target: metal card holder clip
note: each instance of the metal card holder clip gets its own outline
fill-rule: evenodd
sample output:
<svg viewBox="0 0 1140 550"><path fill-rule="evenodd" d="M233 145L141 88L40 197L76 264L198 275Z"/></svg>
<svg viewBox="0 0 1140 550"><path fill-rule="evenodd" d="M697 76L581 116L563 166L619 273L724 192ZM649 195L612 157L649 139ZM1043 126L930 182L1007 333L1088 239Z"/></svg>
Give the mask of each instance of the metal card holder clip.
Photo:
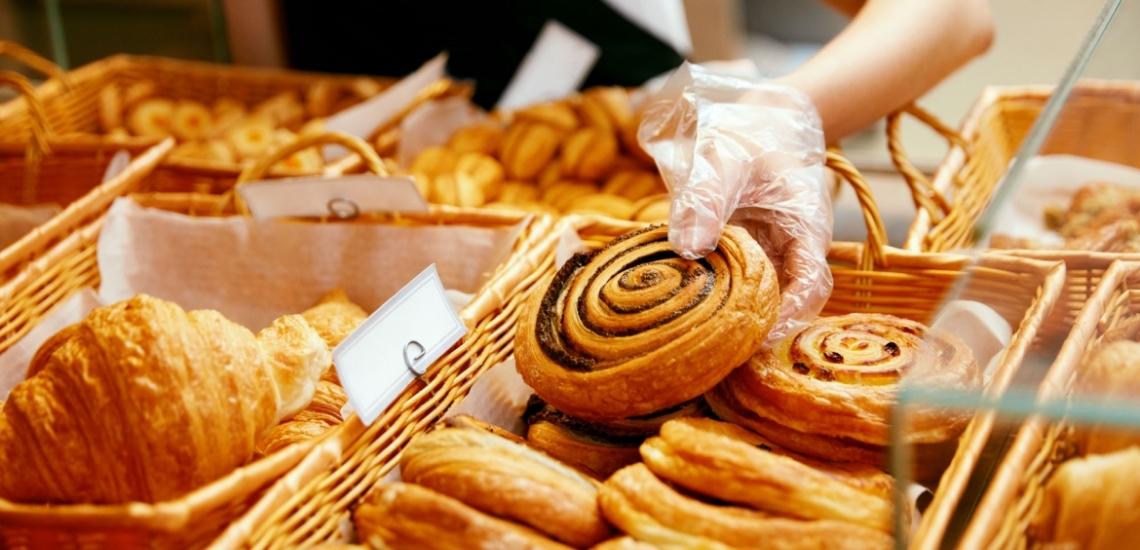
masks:
<svg viewBox="0 0 1140 550"><path fill-rule="evenodd" d="M332 216L342 220L348 220L356 218L360 212L359 205L351 199L346 197L336 197L328 201L327 208Z"/></svg>
<svg viewBox="0 0 1140 550"><path fill-rule="evenodd" d="M422 344L415 340L411 340L404 346L403 355L406 368L412 373L415 378L426 385L429 383L425 377L426 369L422 372L415 370L414 364L426 354L426 350ZM409 356L409 351L413 348L418 349L412 357Z"/></svg>

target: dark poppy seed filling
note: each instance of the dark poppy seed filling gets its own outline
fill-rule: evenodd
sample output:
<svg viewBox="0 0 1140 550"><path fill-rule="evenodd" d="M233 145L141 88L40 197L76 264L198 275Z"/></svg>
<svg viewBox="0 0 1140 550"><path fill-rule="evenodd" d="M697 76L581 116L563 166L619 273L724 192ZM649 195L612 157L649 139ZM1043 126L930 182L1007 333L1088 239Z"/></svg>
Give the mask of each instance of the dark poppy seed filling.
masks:
<svg viewBox="0 0 1140 550"><path fill-rule="evenodd" d="M626 234L614 240L605 249L587 254L576 254L560 268L543 297L536 321L536 338L542 353L562 367L574 371L591 371L613 367L650 352L636 340L654 330L682 330L673 324L684 317L686 324L706 322L725 306L729 297L730 281L725 260L718 256L710 261L709 257L691 261L680 258L669 248L664 234L643 237L640 241L629 242L647 232L661 229L657 226ZM614 351L623 345L630 345L628 355Z"/></svg>

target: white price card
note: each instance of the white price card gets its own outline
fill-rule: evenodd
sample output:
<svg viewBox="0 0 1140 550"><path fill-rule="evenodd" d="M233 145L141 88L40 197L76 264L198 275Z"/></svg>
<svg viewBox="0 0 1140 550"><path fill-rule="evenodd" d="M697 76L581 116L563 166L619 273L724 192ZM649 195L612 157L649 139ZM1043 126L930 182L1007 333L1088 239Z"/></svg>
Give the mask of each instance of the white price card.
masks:
<svg viewBox="0 0 1140 550"><path fill-rule="evenodd" d="M600 54L600 47L553 19L545 24L534 44L528 52L498 101L496 109L515 109L544 101L563 98L577 90L594 66Z"/></svg>
<svg viewBox="0 0 1140 550"><path fill-rule="evenodd" d="M376 311L333 351L335 368L352 406L364 424L369 425L394 401L410 382L423 376L430 365L466 334L467 330L448 300L434 264L426 269Z"/></svg>
<svg viewBox="0 0 1140 550"><path fill-rule="evenodd" d="M330 177L300 177L250 182L237 188L254 218L261 222L282 217L315 217L325 216L348 219L364 212L428 212L428 205L410 177L391 177L368 174Z"/></svg>
<svg viewBox="0 0 1140 550"><path fill-rule="evenodd" d="M389 121L414 101L420 91L443 77L448 57L446 53L441 53L411 74L370 99L331 116L324 123L324 130L344 132L362 139L366 139L381 126ZM327 161L335 160L345 155L348 150L338 145L328 145L323 148L323 154Z"/></svg>

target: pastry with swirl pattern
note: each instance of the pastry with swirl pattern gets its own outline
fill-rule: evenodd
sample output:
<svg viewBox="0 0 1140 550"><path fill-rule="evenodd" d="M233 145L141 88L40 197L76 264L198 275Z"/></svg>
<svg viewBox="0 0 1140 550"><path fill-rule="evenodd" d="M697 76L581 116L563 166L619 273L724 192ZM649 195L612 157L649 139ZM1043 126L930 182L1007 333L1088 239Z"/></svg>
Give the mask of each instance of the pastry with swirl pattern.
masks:
<svg viewBox="0 0 1140 550"><path fill-rule="evenodd" d="M699 260L684 260L670 249L665 226L654 226L624 235L595 253L575 255L563 265L545 291L532 296L519 323L515 344L518 372L543 400L562 412L585 420L610 421L645 415L694 399L710 389L759 349L776 320L779 300L778 284L773 267L758 244L742 228L726 227L716 250Z"/></svg>
<svg viewBox="0 0 1140 550"><path fill-rule="evenodd" d="M731 374L708 398L718 416L736 421L794 450L828 459L873 462L881 459L883 447L889 443L889 416L901 382L973 392L981 388L982 374L969 348L953 334L928 328L917 322L882 314L851 314L817 319L809 327L772 350L763 350ZM971 416L968 412L954 413L931 407L915 407L908 411L907 441L917 445L934 445L952 440L962 433Z"/></svg>

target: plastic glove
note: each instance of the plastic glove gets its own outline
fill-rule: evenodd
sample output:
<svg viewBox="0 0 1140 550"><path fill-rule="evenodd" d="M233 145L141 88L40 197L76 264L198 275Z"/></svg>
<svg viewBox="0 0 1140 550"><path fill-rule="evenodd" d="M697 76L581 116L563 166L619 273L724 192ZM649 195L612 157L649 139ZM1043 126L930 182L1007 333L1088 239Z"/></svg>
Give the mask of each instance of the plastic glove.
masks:
<svg viewBox="0 0 1140 550"><path fill-rule="evenodd" d="M731 222L747 228L768 254L778 272L782 293L779 320L765 344L770 346L803 328L822 308L831 292L832 280L826 257L831 243L832 219L830 198L824 180L825 144L819 116L809 97L797 90L774 82L717 74L703 67L686 63L676 70L661 90L647 101L638 135L641 145L653 157L673 197L670 219L669 243L682 256L694 260L714 249L726 223Z"/></svg>

